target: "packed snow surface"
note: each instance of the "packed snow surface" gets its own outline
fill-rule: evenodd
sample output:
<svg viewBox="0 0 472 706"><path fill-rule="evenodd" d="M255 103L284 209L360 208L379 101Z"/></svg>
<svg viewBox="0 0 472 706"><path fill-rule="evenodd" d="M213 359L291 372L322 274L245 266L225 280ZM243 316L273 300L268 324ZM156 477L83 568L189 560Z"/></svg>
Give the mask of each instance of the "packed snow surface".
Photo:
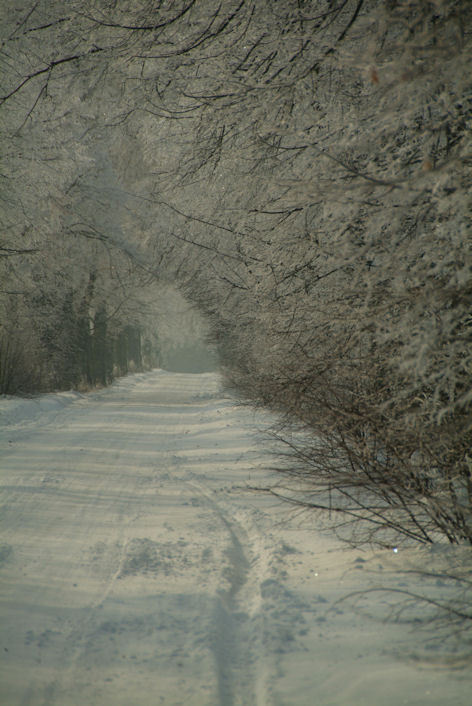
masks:
<svg viewBox="0 0 472 706"><path fill-rule="evenodd" d="M0 398L1 507L0 572L1 677L0 704L7 706L310 706L470 705L472 690L470 664L446 660L434 646L428 656L421 647L413 621L382 621L389 600L380 592L370 593L367 612L343 598L388 576L395 583L397 562L405 561L404 552L347 550L332 537L319 532L266 493L249 490L275 481L265 469L270 460L261 432L268 421L222 393L218 374L175 374L159 370L124 378L105 391L83 395L67 393L26 400Z"/></svg>

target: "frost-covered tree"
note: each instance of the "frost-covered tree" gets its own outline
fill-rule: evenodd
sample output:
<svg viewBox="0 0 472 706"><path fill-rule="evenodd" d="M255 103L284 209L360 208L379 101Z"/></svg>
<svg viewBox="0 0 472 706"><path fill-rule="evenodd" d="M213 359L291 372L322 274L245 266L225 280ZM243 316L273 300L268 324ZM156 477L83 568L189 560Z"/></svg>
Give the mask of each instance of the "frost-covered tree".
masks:
<svg viewBox="0 0 472 706"><path fill-rule="evenodd" d="M291 453L281 494L309 507L322 507L367 529L356 541L391 542L392 533L426 543L444 535L452 542L472 541L470 444L471 366L470 150L472 5L466 0L306 0L224 0L217 4L191 1L73 2L5 3L2 100L3 132L8 149L1 196L6 207L5 248L34 249L57 233L92 240L102 250L117 249L152 274L178 282L184 294L207 314L229 381L250 399L278 410L284 423L278 434Z"/></svg>

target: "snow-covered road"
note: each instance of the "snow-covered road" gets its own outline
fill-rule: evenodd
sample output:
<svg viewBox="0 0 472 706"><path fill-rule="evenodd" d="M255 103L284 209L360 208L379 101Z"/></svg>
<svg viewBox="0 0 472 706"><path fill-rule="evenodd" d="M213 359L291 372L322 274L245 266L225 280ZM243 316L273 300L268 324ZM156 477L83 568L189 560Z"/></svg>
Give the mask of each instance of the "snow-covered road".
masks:
<svg viewBox="0 0 472 706"><path fill-rule="evenodd" d="M5 706L239 706L395 706L399 704L468 706L472 689L471 672L430 670L425 662L400 659L406 627L399 625L382 626L354 611L333 605L345 592L362 587L364 568L376 561L383 570L394 558L343 550L335 541L298 526L286 508L246 487L267 482L264 446L253 429L265 421L222 394L217 374L188 375L156 371L124 378L107 390L87 395L45 396L38 403L3 400L4 423L0 433L1 477L0 596L1 650L0 705Z"/></svg>

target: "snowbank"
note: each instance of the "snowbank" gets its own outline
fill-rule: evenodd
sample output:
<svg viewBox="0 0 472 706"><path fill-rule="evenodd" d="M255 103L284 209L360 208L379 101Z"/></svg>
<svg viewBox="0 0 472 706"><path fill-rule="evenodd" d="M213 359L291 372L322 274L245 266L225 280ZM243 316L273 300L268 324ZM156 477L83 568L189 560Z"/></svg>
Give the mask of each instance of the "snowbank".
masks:
<svg viewBox="0 0 472 706"><path fill-rule="evenodd" d="M146 377L146 372L136 374L130 374L115 380L110 387L104 390L82 393L72 390L68 391L35 395L28 397L5 395L0 395L0 437L4 431L27 428L32 424L43 423L48 423L72 404L94 396L100 396L108 389L121 389L126 390L131 388ZM164 371L156 370L154 374L164 373Z"/></svg>
<svg viewBox="0 0 472 706"><path fill-rule="evenodd" d="M81 393L73 391L67 392L53 393L29 397L21 397L4 395L0 396L0 433L8 429L22 428L34 423L36 424L41 416L41 421L48 421L67 407L78 400L84 397Z"/></svg>

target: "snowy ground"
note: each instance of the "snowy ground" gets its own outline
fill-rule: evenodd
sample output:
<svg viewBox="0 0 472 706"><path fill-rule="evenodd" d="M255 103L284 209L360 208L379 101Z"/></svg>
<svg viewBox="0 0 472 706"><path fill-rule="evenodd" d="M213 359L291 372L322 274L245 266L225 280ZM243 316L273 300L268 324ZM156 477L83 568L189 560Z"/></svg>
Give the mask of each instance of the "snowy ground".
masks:
<svg viewBox="0 0 472 706"><path fill-rule="evenodd" d="M387 623L381 622L392 605L388 594L371 590L360 603L342 598L353 591L389 585L415 591L424 578L398 572L422 561L431 569L434 553L350 551L310 527L301 527L286 507L247 490L247 485L267 484L263 445L253 430L265 421L222 395L216 374L187 375L156 371L125 378L101 393L48 395L32 400L0 399L1 506L0 569L0 703L4 706L178 706L386 706L411 705L470 706L472 690L471 661L429 638L436 636L411 611ZM451 586L436 578L432 585L442 598Z"/></svg>

